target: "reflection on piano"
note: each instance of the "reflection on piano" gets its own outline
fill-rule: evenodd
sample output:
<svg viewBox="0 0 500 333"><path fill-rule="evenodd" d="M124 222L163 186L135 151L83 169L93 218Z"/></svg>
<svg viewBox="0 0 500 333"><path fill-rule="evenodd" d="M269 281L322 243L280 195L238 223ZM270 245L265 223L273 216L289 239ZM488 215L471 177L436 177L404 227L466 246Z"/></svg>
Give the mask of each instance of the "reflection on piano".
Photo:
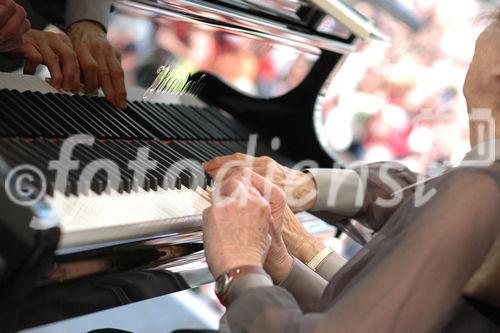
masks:
<svg viewBox="0 0 500 333"><path fill-rule="evenodd" d="M124 111L116 109L100 97L72 96L56 92L41 81L37 83L28 77L0 73L0 177L2 181L0 197L0 326L2 331L11 331L64 319L166 294L210 282L211 278L204 262L201 232L201 213L209 204L211 182L202 172L201 163L217 156L240 152L271 156L283 164L291 165L293 161L311 159L323 166L331 166L334 159L323 147L312 113L321 108L325 86L357 42L356 36L347 28L338 24L327 30L321 23L327 16L317 8L300 1L274 1L273 6L264 8L254 1L201 1L176 0L161 1L116 1L118 12L145 17L162 16L172 20L194 23L241 36L250 36L266 42L272 41L317 54L318 58L305 78L294 88L282 96L261 98L238 91L212 73L199 72L193 75L192 80L204 80L198 97L182 96L167 102L142 101L143 90L136 100L131 99ZM304 213L299 216L311 233L330 234L335 230L310 214ZM29 195L26 199L41 195L42 200L31 206L20 205L12 200L11 185L20 186ZM33 173L28 177L12 176L14 171L28 165L40 170L39 179ZM61 159L73 163L61 188L58 178ZM282 143L278 153L266 145L276 136ZM134 167L146 170L144 179L135 178ZM95 169L95 161L105 161L105 169ZM258 141L252 141L252 133L259 133Z"/></svg>

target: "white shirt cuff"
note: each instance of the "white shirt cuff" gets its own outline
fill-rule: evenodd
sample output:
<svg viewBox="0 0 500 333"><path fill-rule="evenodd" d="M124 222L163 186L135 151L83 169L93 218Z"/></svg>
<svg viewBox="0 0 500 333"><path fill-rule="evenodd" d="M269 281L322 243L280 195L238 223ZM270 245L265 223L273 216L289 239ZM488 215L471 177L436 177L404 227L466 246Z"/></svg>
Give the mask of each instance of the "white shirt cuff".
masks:
<svg viewBox="0 0 500 333"><path fill-rule="evenodd" d="M316 204L312 211L329 211L342 216L350 217L358 213L363 204L364 198L364 187L360 176L355 171L346 169L308 169L307 171L313 176L317 189L317 197Z"/></svg>
<svg viewBox="0 0 500 333"><path fill-rule="evenodd" d="M95 21L99 23L107 30L109 17L111 6L111 0L66 0L66 8L65 12L66 22L66 27L68 27L73 23L83 20L90 20Z"/></svg>

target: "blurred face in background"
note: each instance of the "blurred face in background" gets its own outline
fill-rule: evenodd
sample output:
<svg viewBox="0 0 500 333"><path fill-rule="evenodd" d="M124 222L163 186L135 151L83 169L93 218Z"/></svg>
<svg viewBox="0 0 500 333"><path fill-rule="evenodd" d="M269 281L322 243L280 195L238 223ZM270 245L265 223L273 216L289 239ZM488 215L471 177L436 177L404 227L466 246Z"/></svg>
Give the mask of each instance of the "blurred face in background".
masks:
<svg viewBox="0 0 500 333"><path fill-rule="evenodd" d="M495 124L496 130L495 137L500 137L500 22L494 22L481 33L476 42L475 53L467 74L464 85L464 93L467 103L469 116L474 109L486 108L491 110L497 124ZM479 124L474 122L470 118L470 138L472 147L480 143L481 139L478 132Z"/></svg>

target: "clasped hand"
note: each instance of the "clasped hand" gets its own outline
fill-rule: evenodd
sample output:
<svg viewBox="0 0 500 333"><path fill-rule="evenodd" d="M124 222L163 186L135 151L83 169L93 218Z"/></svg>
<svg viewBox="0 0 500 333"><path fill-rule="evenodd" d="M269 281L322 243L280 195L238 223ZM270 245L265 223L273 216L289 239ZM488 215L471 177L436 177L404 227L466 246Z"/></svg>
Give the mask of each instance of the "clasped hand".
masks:
<svg viewBox="0 0 500 333"><path fill-rule="evenodd" d="M316 200L316 186L310 175L284 167L267 157L257 158L240 154L217 158L205 164L205 171L213 177L218 184L212 198L213 204L204 214L204 238L208 263L215 277L232 268L242 265L263 265L276 283L281 283L287 276L293 264L292 255L306 263L324 248L323 244L309 233L295 216L289 206L293 207L295 211L311 208Z"/></svg>
<svg viewBox="0 0 500 333"><path fill-rule="evenodd" d="M283 191L278 187L257 174L248 170L243 173L235 173L229 178L224 180L216 189L212 195L212 206L204 211L203 218L203 229L205 249L205 253L209 267L214 277L218 277L230 269L245 265L265 266L266 271L278 282L286 277L293 261L286 249L282 236L282 230L286 203Z"/></svg>

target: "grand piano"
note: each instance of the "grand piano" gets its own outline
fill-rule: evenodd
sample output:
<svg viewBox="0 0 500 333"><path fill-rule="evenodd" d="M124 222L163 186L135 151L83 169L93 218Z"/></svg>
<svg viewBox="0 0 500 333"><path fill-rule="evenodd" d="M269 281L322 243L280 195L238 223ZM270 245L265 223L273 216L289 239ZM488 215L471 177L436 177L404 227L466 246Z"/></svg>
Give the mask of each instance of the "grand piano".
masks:
<svg viewBox="0 0 500 333"><path fill-rule="evenodd" d="M231 80L201 67L184 78L175 77L178 70L165 63L149 89L130 86L128 106L124 111L116 109L99 96L70 95L56 91L38 78L0 72L0 208L0 332L9 332L58 321L200 286L213 281L204 260L201 230L201 213L208 205L213 183L202 171L201 163L216 156L237 152L270 156L282 163L291 166L300 161L311 160L323 167L342 164L321 137L321 115L326 91L346 57L368 39L385 39L369 21L345 3L337 0L275 0L264 3L251 0L228 1L224 0L123 0L114 2L114 15L153 22L155 29L171 25L192 26L223 36L262 44L262 49L281 47L309 59L310 67L291 88L278 94L263 96L236 88ZM310 232L321 237L334 235L338 230L312 214L302 213L298 216ZM335 225L362 243L362 237L346 220ZM133 171L144 167L144 177L138 180ZM65 175L63 186L57 177Z"/></svg>

